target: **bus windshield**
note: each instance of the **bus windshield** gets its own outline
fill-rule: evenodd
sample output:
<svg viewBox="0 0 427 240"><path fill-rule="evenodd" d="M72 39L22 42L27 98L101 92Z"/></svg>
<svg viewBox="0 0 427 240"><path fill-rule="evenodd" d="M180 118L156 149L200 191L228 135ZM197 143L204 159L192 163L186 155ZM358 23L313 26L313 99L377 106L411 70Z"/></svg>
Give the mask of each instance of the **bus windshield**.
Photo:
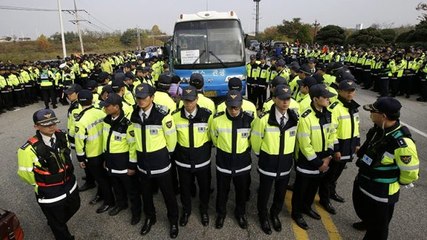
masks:
<svg viewBox="0 0 427 240"><path fill-rule="evenodd" d="M234 20L208 20L200 21L180 22L175 25L173 46L174 56L173 61L175 68L192 66L194 68L228 67L233 66L238 63L244 62L244 49L243 36L239 21Z"/></svg>

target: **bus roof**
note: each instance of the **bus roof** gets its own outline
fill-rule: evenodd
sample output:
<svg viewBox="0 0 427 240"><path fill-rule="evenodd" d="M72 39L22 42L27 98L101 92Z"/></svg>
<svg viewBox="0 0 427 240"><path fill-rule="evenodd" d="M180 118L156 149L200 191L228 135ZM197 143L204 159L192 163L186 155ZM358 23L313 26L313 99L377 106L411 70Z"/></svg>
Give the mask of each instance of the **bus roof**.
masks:
<svg viewBox="0 0 427 240"><path fill-rule="evenodd" d="M201 11L203 12L199 12L192 14L180 14L179 19L178 17L177 23L180 22L194 21L205 20L227 19L234 19L238 20L238 18L235 12L233 11L226 12L208 11Z"/></svg>

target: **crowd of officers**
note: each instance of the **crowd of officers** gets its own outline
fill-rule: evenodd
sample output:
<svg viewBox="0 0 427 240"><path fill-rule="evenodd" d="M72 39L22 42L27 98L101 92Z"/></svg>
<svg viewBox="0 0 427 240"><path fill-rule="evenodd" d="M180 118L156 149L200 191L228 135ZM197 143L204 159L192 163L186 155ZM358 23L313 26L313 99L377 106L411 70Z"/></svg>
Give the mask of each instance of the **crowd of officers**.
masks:
<svg viewBox="0 0 427 240"><path fill-rule="evenodd" d="M398 123L400 103L392 97L384 97L364 109L371 112L371 117L377 126L368 134L375 135L362 145L360 140L358 104L354 99L357 87L356 80L347 67L339 63L320 64L312 58L288 63L286 59L271 59L271 68L266 63L266 57L251 55L247 67L248 101L242 97L242 80L234 77L228 81L229 91L224 102L216 106L213 101L203 95L204 80L202 74L192 73L189 86L182 88L179 98L171 99L169 92L173 79L165 65L154 81L149 65L123 63L115 72L99 72L97 85L89 80L67 85L63 92L70 103L67 120L69 146L51 144L49 139L61 137L65 134L56 129L57 117L48 107L35 113L33 118L38 132L18 150L19 175L27 182L36 186L37 199L43 210L58 204L74 194L75 187L56 187L76 184L69 158L69 150L74 147L80 167L86 171L85 182L78 190L83 191L97 186L97 192L90 204L103 203L95 212L113 216L130 207L132 215L131 225L139 224L142 210L146 216L140 234L147 235L156 221L156 211L153 196L159 189L162 193L170 225L170 238L178 236L178 226L186 226L192 211L192 198L197 184L199 192L199 213L202 226L209 226L208 206L213 186L216 191L215 215L215 228L222 229L227 213L227 204L231 181L235 190L234 216L241 229L248 229L246 203L250 200L251 170L255 165L259 175L259 184L256 197L260 228L267 234L283 229L280 218L292 170L296 173L293 189L291 218L304 230L309 227L302 214L318 220L322 218L312 207L316 193L319 192L321 206L332 215L337 213L330 200L345 201L336 191L337 182L347 163L356 158L360 170L356 180L358 197L354 204L361 221L354 226L359 229L367 229L366 239L387 239L388 226L399 191L399 184L410 184L418 178L418 159L415 146L407 129ZM44 210L56 239L73 239L66 226L69 216L56 216L57 220L52 224L52 213ZM211 183L212 164L216 171L216 186ZM182 210L179 216L176 194L180 196ZM216 148L216 160L211 162L212 146ZM44 128L51 128L50 137L45 137ZM251 155L252 150L258 159L254 165ZM271 190L274 194L272 204L268 206ZM55 166L55 174L51 174L51 160ZM42 143L49 147L42 147L41 153L37 150ZM271 97L267 99L267 89Z"/></svg>

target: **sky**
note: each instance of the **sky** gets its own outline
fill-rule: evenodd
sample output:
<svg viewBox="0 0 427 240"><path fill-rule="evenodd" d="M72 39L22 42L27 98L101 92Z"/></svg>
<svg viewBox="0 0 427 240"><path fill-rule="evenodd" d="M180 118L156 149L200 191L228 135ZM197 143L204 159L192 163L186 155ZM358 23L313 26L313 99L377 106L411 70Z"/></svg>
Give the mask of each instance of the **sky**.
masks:
<svg viewBox="0 0 427 240"><path fill-rule="evenodd" d="M158 25L161 31L171 35L175 21L181 13L193 13L206 10L225 11L234 10L240 18L245 32L251 34L255 31L255 3L251 0L76 0L77 8L86 10L89 14L81 12L81 17L90 22L81 22L82 29L97 31L111 32L115 30L123 31L129 28L151 29L153 25ZM304 23L314 23L316 19L322 26L332 24L347 28L355 28L356 24L363 24L364 28L374 25L398 27L402 25L415 24L420 21L416 18L421 14L414 9L421 0L288 0L260 0L260 32L267 27L281 24L284 19L289 20L298 16ZM58 9L58 0L0 0L0 37L5 36L29 37L34 39L41 34L48 36L60 31L59 15L57 11L44 12L38 11L16 11L1 9L7 6L46 9ZM74 16L64 12L63 15L64 31L76 31L76 26L69 21L74 19ZM62 9L73 9L73 0L61 0Z"/></svg>

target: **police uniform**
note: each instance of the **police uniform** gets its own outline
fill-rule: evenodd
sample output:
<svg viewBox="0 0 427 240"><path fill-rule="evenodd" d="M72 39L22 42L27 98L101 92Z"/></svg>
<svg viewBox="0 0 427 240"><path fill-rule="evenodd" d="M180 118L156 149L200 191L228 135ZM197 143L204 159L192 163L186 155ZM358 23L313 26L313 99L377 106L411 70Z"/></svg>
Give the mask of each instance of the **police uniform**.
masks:
<svg viewBox="0 0 427 240"><path fill-rule="evenodd" d="M38 203L47 219L49 225L56 239L60 240L67 239L75 239L69 231L66 223L78 210L80 206L80 198L77 189L77 183L71 157L71 153L65 132L58 130L51 136L47 136L38 131L35 136L29 139L17 152L18 162L18 176L25 182L33 186L36 193L36 198ZM53 111L47 109L37 111L33 116L34 124L41 126L49 126L59 122L56 117Z"/></svg>
<svg viewBox="0 0 427 240"><path fill-rule="evenodd" d="M292 198L292 217L300 227L307 229L308 226L302 217L302 213L306 213L311 217L315 219L320 219L320 216L311 207L321 179L324 173L320 172L319 168L325 164L323 159L331 159L333 154L334 144L336 137L334 130L331 113L324 106L321 112L314 107L314 102L310 107L305 110L301 115L298 127L297 134L299 152L296 167L296 177L294 185L294 190ZM310 87L310 97L330 97L334 95L328 91L326 85L322 84L317 84Z"/></svg>
<svg viewBox="0 0 427 240"><path fill-rule="evenodd" d="M48 69L47 65L41 70L40 75L40 88L42 95L43 100L46 108L49 108L49 100L50 100L54 108L56 108L57 101L56 100L56 95L54 87L54 80L52 72Z"/></svg>
<svg viewBox="0 0 427 240"><path fill-rule="evenodd" d="M294 154L296 139L296 133L298 122L298 114L293 110L289 108L283 113L279 112L274 104L266 114L255 121L252 129L251 144L254 153L259 157L258 166L258 170L260 178L260 182L257 205L259 218L262 230L267 234L271 234L271 230L268 221L268 214L267 205L273 183L275 184L273 202L270 209L270 218L276 231L281 231L281 224L278 216L282 209L290 174L294 160ZM289 87L285 85L279 85L275 87L274 97L284 100L291 98L291 91Z"/></svg>
<svg viewBox="0 0 427 240"><path fill-rule="evenodd" d="M226 214L226 205L230 188L230 182L233 180L236 192L236 196L235 209L234 213L241 228L247 229L246 210L246 202L249 189L248 179L250 178L251 163L250 148L250 143L249 139L251 131L251 125L254 117L241 110L238 116L233 117L227 112L218 112L213 120L211 130L211 135L213 142L217 148L216 161L217 183L217 196L216 209L217 215L216 224L216 228L222 228ZM227 106L238 107L242 107L242 98L240 92L236 90L230 90L227 94Z"/></svg>
<svg viewBox="0 0 427 240"><path fill-rule="evenodd" d="M209 222L208 213L209 197L210 193L211 175L210 161L212 144L211 143L209 128L208 126L212 117L212 111L197 105L196 109L190 113L183 107L175 111L172 116L177 128L177 145L174 156L179 176L181 201L183 206L183 213L180 222L180 226L185 226L188 221L188 217L191 213L191 185L193 182L193 178L197 179L200 191L199 197L200 201L199 208L203 225L207 226ZM182 100L195 101L198 95L196 87L190 86L183 89Z"/></svg>
<svg viewBox="0 0 427 240"><path fill-rule="evenodd" d="M145 235L150 231L151 227L156 221L156 215L151 188L152 183L157 183L163 195L167 210L169 222L171 227L170 232L171 237L175 238L178 234L178 208L176 198L173 189L173 184L170 170L172 166L169 155L174 151L177 141L177 137L176 128L171 115L166 112L154 103L152 103L150 108L145 111L140 108L136 108L132 114L131 121L134 127L135 137L135 142L134 146L131 150L131 159L136 159L132 165L132 169L138 169L140 177L144 206L144 212L146 216L145 224L141 230L141 234ZM135 94L137 98L142 98L153 97L155 89L147 84L142 84L137 87Z"/></svg>
<svg viewBox="0 0 427 240"><path fill-rule="evenodd" d="M338 96L338 99L329 106L329 110L332 112L332 116L335 120L335 124L337 140L334 144L334 153L340 152L340 159L335 159L330 162L329 169L323 178L319 188L320 203L330 213L335 214L335 210L330 203L330 198L343 203L345 200L336 193L336 183L343 171L347 162L351 162L355 155L356 150L360 145L360 141L359 124L360 124L358 108L359 104L353 100L349 102L340 96ZM344 91L356 89L356 83L351 80L344 80L340 82L338 89Z"/></svg>
<svg viewBox="0 0 427 240"><path fill-rule="evenodd" d="M102 141L103 121L105 114L102 110L95 108L92 104L92 93L88 90L83 89L79 92L78 97L79 101L82 106L82 110L75 119L75 146L77 158L79 162L83 162L93 176L98 185L98 191L100 195L104 200L104 204L99 208L97 209L97 213L101 213L107 210L114 205L114 200L110 184L108 180L107 174L103 166L104 161L102 158Z"/></svg>
<svg viewBox="0 0 427 240"><path fill-rule="evenodd" d="M419 175L419 161L415 144L408 129L399 123L399 115L401 106L400 102L393 98L389 97L384 97L378 99L375 103L364 106L364 110L371 111L371 114L382 114L386 115L388 126L378 126L378 123L368 131L366 139L357 154L358 158L356 164L359 168L359 171L354 182L353 193L353 203L357 214L362 221L363 227L367 230L364 239L375 239L384 240L388 238L388 226L393 214L395 204L398 200L400 191L400 185L408 185L418 179Z"/></svg>
<svg viewBox="0 0 427 240"><path fill-rule="evenodd" d="M105 162L105 166L111 182L114 193L116 206L109 211L109 215L112 216L117 215L119 212L128 207L128 195L131 203L132 219L139 219L141 212L141 201L140 192L138 188L137 181L134 180L136 176L128 176L128 169L130 166L130 162L135 162L135 159L130 160L130 146L135 143L133 126L128 118L126 118L124 111L120 108L118 116L107 115L104 119L103 130L103 150ZM114 93L111 93L101 106L105 107L112 105L116 105L120 106L122 102L122 98L118 95Z"/></svg>

